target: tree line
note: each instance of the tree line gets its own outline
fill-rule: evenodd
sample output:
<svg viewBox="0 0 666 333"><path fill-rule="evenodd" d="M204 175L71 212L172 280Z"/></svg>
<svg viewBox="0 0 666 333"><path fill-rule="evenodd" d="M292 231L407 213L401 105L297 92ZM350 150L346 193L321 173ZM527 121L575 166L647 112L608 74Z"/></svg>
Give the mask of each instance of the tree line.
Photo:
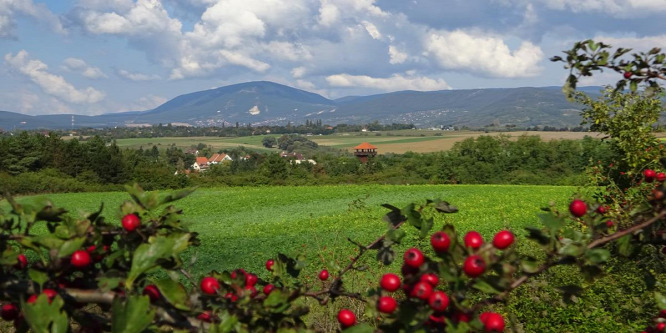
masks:
<svg viewBox="0 0 666 333"><path fill-rule="evenodd" d="M137 182L147 189L180 188L190 186L224 186L351 184L530 184L577 185L585 177L584 172L591 162L608 164L615 154L608 144L600 140L587 137L582 140L560 140L544 141L536 136L521 136L514 140L507 136L481 136L456 143L451 150L434 153L379 154L364 165L350 152L317 145L305 137L296 135L284 135L275 140L277 147L296 154L285 157L275 153L260 153L247 150L242 147L217 151L231 156L233 161L212 165L206 172L185 174L197 157L173 145L160 150L156 145L149 149L120 149L113 140L108 142L97 136L86 140L64 139L53 133L47 136L40 134L24 132L17 135L0 138L0 180L7 191L18 193L116 190L124 184ZM200 153L207 156L215 152L204 144L199 144ZM298 155L317 163L293 161Z"/></svg>

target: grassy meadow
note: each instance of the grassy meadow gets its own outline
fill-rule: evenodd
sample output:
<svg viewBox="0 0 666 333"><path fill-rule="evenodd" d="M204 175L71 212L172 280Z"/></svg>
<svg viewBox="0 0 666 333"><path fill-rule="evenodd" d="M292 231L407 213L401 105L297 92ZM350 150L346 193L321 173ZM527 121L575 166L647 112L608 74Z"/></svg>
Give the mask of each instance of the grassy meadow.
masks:
<svg viewBox="0 0 666 333"><path fill-rule="evenodd" d="M564 205L576 189L572 187L536 186L444 185L401 186L375 185L343 186L211 188L199 189L175 205L185 210L184 220L189 222L192 230L200 233L201 246L190 252L198 258L192 269L196 274L214 269L225 270L242 267L262 274L264 261L279 252L295 255L305 253L314 270L329 262L344 258L353 252L354 247L347 241L347 237L366 243L381 235L387 225L381 220L387 210L379 205L386 203L401 207L411 202L437 198L445 200L459 207L459 213L442 215L436 223L441 226L445 219L464 231L476 229L488 239L501 228L509 228L521 233L523 226L539 224L535 214L552 200ZM94 211L103 201L105 206L103 214L108 220L120 222L118 206L130 197L121 191L101 193L73 193L44 195L20 198L20 202L48 198L57 206L65 207L73 214ZM403 246L413 246L420 243L427 249L427 241L418 240L414 228L407 228L409 237Z"/></svg>

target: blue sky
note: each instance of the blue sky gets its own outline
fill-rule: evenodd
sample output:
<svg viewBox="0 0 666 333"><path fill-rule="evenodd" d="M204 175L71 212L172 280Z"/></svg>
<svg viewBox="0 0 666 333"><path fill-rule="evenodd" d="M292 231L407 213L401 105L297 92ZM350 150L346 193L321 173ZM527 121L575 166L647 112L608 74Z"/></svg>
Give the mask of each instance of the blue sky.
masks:
<svg viewBox="0 0 666 333"><path fill-rule="evenodd" d="M561 85L567 73L560 63L549 63L548 58L570 48L574 41L592 38L614 45L646 50L656 46L666 48L666 0L297 0L0 0L0 110L34 115L63 113L94 114L151 109L178 95L247 81L267 80L318 93L330 98L404 90L428 90ZM612 83L617 78L606 72L582 83L593 85Z"/></svg>

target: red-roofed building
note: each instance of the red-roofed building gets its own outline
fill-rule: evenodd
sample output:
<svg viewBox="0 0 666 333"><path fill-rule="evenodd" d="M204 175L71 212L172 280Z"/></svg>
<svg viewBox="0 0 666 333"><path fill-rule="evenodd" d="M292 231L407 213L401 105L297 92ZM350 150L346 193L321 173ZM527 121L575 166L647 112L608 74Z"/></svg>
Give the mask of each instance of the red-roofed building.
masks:
<svg viewBox="0 0 666 333"><path fill-rule="evenodd" d="M213 154L208 161L208 164L216 164L220 163L224 161L232 161L232 158L228 155L223 153L221 154Z"/></svg>
<svg viewBox="0 0 666 333"><path fill-rule="evenodd" d="M361 162L365 164L368 161L369 157L373 157L376 156L377 152L377 150L376 152L377 147L367 142L364 142L359 145L353 148L355 150L354 154L358 157Z"/></svg>
<svg viewBox="0 0 666 333"><path fill-rule="evenodd" d="M208 168L208 159L205 157L197 157L195 162L192 166L192 170L193 169L196 171L202 171Z"/></svg>

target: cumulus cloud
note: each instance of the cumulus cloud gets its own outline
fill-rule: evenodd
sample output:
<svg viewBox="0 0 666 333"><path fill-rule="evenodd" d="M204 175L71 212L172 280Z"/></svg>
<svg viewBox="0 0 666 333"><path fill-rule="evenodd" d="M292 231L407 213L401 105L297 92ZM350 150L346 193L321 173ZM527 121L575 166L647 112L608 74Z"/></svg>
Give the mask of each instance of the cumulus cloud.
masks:
<svg viewBox="0 0 666 333"><path fill-rule="evenodd" d="M130 107L131 110L136 110L140 111L153 109L163 104L167 101L167 98L160 96L154 95L150 94L152 95L143 96L133 103Z"/></svg>
<svg viewBox="0 0 666 333"><path fill-rule="evenodd" d="M141 73L126 71L128 70L125 70L121 69L117 71L117 74L121 77L128 80L135 81L147 81L160 79L159 75Z"/></svg>
<svg viewBox="0 0 666 333"><path fill-rule="evenodd" d="M638 52L646 52L656 46L661 46L666 47L666 33L661 35L654 36L634 37L613 37L600 35L595 37L594 40L603 42L610 45L617 47L631 48Z"/></svg>
<svg viewBox="0 0 666 333"><path fill-rule="evenodd" d="M399 64L403 63L407 60L408 56L406 53L402 52L396 47L390 44L388 52L390 58L389 63L392 64Z"/></svg>
<svg viewBox="0 0 666 333"><path fill-rule="evenodd" d="M346 73L327 76L326 80L330 85L338 87L360 87L371 88L385 91L412 90L428 91L435 90L452 89L443 79L434 79L423 76L404 76L400 74L395 74L387 78L377 78L364 75L351 75Z"/></svg>
<svg viewBox="0 0 666 333"><path fill-rule="evenodd" d="M328 27L333 25L339 20L340 16L340 11L338 7L326 0L322 0L321 5L319 9L318 23L323 26Z"/></svg>
<svg viewBox="0 0 666 333"><path fill-rule="evenodd" d="M83 89L77 89L61 76L48 72L48 66L39 60L33 60L29 59L29 54L24 50L20 50L15 56L10 53L5 55L5 61L11 67L27 77L40 87L44 92L48 94L70 103L81 104L91 104L96 103L104 99L105 94L91 87Z"/></svg>
<svg viewBox="0 0 666 333"><path fill-rule="evenodd" d="M94 79L105 78L108 76L102 72L99 68L88 65L84 60L76 58L68 58L63 61L63 67L66 70L79 73L83 76L89 78Z"/></svg>
<svg viewBox="0 0 666 333"><path fill-rule="evenodd" d="M54 14L43 4L36 4L31 0L0 0L0 38L6 38L15 37L14 32L15 22L14 17L19 14L29 16L39 21L48 25L52 31L59 33L64 33L65 31L58 17Z"/></svg>
<svg viewBox="0 0 666 333"><path fill-rule="evenodd" d="M569 10L573 12L604 12L619 17L624 17L638 15L648 12L666 12L666 1L662 0L539 0L545 3L549 8L560 10Z"/></svg>
<svg viewBox="0 0 666 333"><path fill-rule="evenodd" d="M540 73L541 69L538 65L544 56L542 50L537 46L529 42L523 42L516 50L511 50L502 38L485 34L467 32L460 30L453 31L433 31L427 36L424 47L429 53L425 55L432 57L442 68L467 71L487 76L511 78L536 76Z"/></svg>

